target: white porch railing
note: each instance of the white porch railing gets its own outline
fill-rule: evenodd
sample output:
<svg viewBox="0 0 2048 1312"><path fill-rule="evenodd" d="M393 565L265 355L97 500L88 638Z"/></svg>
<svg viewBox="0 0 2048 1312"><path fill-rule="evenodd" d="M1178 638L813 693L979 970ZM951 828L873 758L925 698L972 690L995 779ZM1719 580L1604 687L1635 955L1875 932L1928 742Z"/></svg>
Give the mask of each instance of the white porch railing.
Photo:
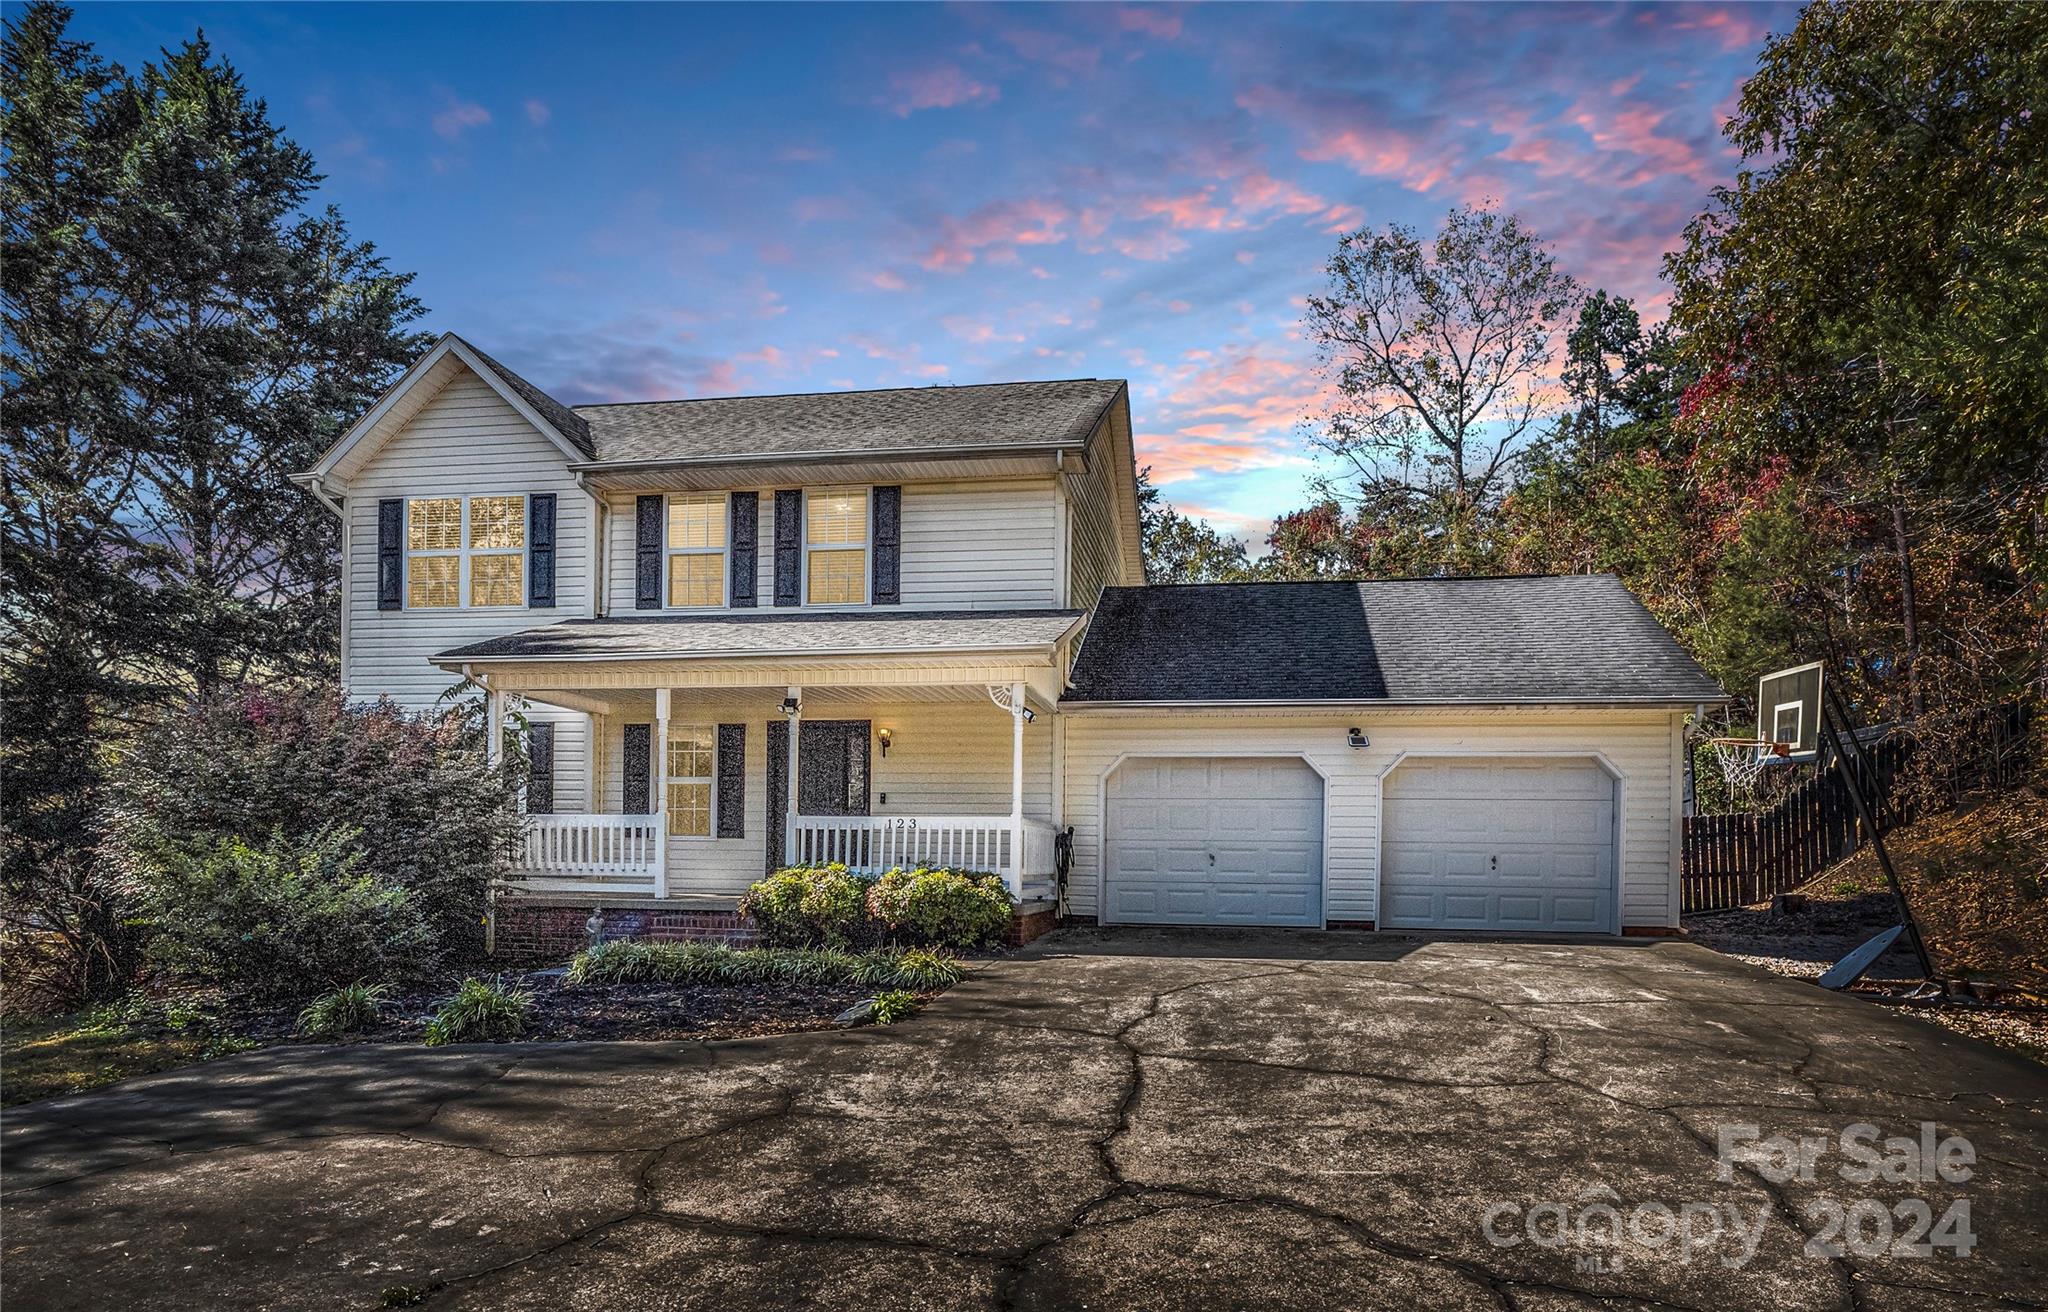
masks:
<svg viewBox="0 0 2048 1312"><path fill-rule="evenodd" d="M1022 879L1050 876L1053 870L1055 828L1045 821L1027 819L1022 822L1022 844L1014 844L1011 817L903 816L799 817L791 821L792 843L786 858L791 865L843 864L858 873L878 873L894 867L937 866L1002 873L1015 890Z"/></svg>
<svg viewBox="0 0 2048 1312"><path fill-rule="evenodd" d="M545 891L597 891L649 896L657 894L662 860L662 817L653 815L553 814L526 816L520 851L513 877L524 887Z"/></svg>

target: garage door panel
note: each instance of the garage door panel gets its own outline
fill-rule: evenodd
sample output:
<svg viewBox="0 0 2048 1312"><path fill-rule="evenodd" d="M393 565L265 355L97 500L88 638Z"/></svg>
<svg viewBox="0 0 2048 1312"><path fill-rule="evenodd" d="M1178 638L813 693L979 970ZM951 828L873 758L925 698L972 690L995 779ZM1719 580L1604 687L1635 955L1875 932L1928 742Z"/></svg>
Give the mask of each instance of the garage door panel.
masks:
<svg viewBox="0 0 2048 1312"><path fill-rule="evenodd" d="M1109 809L1105 858L1109 918L1120 922L1319 925L1322 919L1322 780L1298 758L1174 758L1125 761L1107 783Z"/></svg>
<svg viewBox="0 0 2048 1312"><path fill-rule="evenodd" d="M1383 781L1381 905L1382 923L1391 928L1451 927L1605 932L1614 928L1615 803L1613 779L1592 760L1473 758L1454 761L1416 761L1400 766Z"/></svg>

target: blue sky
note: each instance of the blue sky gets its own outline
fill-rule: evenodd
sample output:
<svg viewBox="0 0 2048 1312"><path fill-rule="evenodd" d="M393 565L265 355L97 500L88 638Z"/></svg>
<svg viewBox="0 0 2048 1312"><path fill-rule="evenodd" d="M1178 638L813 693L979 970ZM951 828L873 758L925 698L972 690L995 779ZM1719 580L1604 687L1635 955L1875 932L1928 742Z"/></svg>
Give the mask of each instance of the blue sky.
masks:
<svg viewBox="0 0 2048 1312"><path fill-rule="evenodd" d="M131 67L200 27L329 176L321 194L400 269L414 270L432 330L457 330L569 402L1079 376L1128 377L1140 454L1172 501L1256 542L1273 514L1300 505L1315 464L1304 430L1326 395L1297 321L1340 231L1399 220L1428 230L1457 202L1501 204L1546 236L1568 272L1661 309L1660 256L1735 163L1718 130L1766 35L1792 25L1792 5L1154 6L193 5L82 5L72 32Z"/></svg>

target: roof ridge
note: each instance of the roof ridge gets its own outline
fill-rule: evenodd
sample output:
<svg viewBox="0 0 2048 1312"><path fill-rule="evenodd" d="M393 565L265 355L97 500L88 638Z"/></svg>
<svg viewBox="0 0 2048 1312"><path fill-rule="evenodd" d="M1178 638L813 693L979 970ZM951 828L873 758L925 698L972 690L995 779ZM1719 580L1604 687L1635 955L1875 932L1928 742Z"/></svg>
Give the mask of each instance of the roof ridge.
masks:
<svg viewBox="0 0 2048 1312"><path fill-rule="evenodd" d="M1411 575L1356 579L1255 579L1231 581L1149 583L1140 585L1108 585L1121 590L1188 588L1290 587L1295 586L1352 586L1368 584L1417 582L1452 583L1588 578L1619 578L1609 570L1589 573L1542 572L1486 575Z"/></svg>
<svg viewBox="0 0 2048 1312"><path fill-rule="evenodd" d="M781 400L831 396L877 395L900 393L921 393L978 388L1045 386L1066 383L1105 383L1128 384L1126 379L1086 377L1035 380L1024 379L966 383L941 383L885 388L822 389L817 391L644 399L640 400L590 403L569 407L576 411L634 406L695 404L720 401Z"/></svg>

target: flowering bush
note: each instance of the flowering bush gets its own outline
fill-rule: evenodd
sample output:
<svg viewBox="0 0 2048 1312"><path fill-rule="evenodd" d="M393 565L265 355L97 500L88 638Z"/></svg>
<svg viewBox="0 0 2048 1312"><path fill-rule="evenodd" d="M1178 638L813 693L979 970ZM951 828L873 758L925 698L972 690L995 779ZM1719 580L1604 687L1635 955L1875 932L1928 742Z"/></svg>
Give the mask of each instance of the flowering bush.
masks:
<svg viewBox="0 0 2048 1312"><path fill-rule="evenodd" d="M416 967L423 970L479 953L488 883L503 869L517 835L517 770L488 767L480 735L453 717L409 714L387 703L350 707L333 688L250 689L166 718L137 735L134 748L115 764L113 846L124 878L142 890L174 876L191 886L178 898L184 914L205 915L196 890L212 886L186 878L194 861L211 859L228 843L263 845L276 833L291 850L308 850L317 836L349 831L353 878L368 878L380 890L398 890L427 933ZM305 991L358 978L372 963L361 961L332 980L302 980Z"/></svg>

